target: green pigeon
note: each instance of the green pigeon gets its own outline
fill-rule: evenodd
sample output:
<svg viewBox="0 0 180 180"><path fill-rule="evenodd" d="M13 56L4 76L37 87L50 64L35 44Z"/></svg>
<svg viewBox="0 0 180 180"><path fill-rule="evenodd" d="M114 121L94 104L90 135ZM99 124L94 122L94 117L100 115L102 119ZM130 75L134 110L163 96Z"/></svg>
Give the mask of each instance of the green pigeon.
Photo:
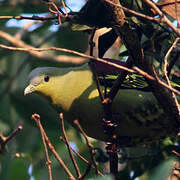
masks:
<svg viewBox="0 0 180 180"><path fill-rule="evenodd" d="M68 121L71 125L75 127L73 121L77 118L85 133L90 137L104 141L110 141L110 139L104 131L102 120L104 113L103 109L95 81L93 79L93 75L87 63L79 67L67 68L45 67L39 67L31 71L28 78L29 80L29 85L25 88L24 93L26 95L32 93L36 93L44 98L59 112L64 112L64 119ZM127 76L127 77L118 92L112 104L112 112L116 125L114 132L118 137L120 145L125 146L134 146L151 143L169 136L175 136L178 131L178 125L173 119L169 119L157 102L150 89L142 76L135 74ZM106 85L107 90L113 83L113 75L105 76L99 78L102 86ZM178 99L179 103L180 99Z"/></svg>

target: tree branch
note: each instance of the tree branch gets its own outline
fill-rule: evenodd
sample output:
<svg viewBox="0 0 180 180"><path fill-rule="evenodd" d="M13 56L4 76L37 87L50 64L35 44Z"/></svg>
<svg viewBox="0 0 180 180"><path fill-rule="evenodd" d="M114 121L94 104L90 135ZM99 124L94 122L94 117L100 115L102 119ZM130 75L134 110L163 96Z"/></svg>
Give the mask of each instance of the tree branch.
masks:
<svg viewBox="0 0 180 180"><path fill-rule="evenodd" d="M71 158L73 164L78 178L82 177L81 176L80 170L74 157L71 151L71 150L68 140L65 130L64 126L63 113L60 113L59 116L61 127L65 142L67 146L70 158Z"/></svg>
<svg viewBox="0 0 180 180"><path fill-rule="evenodd" d="M19 125L18 128L15 129L9 136L5 137L0 133L0 153L2 153L5 148L6 144L16 136L19 131L22 131L23 127L24 126Z"/></svg>
<svg viewBox="0 0 180 180"><path fill-rule="evenodd" d="M85 62L86 60L85 58L69 56L62 55L56 56L50 55L46 53L38 52L38 51L36 52L29 49L31 49L35 48L32 46L27 44L21 40L18 39L5 32L1 31L0 32L0 37L7 40L7 41L11 43L15 46L21 48L28 48L29 50L27 51L25 52L27 52L31 55L39 59L45 60L46 61L55 62L68 63L77 64L81 64ZM0 46L3 47L3 46L4 45Z"/></svg>
<svg viewBox="0 0 180 180"><path fill-rule="evenodd" d="M117 13L121 10L122 12L122 7L118 7L113 5L108 4L105 0L106 6L108 6L109 13L112 13L109 15L116 18L112 18L113 24L111 21L111 27L114 28L118 35L121 37L133 60L133 63L139 68L146 72L158 81L147 79L148 84L152 87L153 91L153 93L161 106L163 107L164 112L166 112L169 117L179 123L180 121L180 115L174 99L172 96L172 93L159 83L158 82L160 78L158 76L155 71L152 63L153 61L153 57L147 53L144 54L144 51L141 46L140 41L136 32L131 29L130 25L126 22L122 23L122 20L119 21L120 17L122 13ZM149 1L150 0L143 0L146 2L154 8L161 17L163 16L164 17L162 12L158 9L154 3ZM171 25L166 17L165 16L165 21L169 26ZM177 28L173 28L173 29L178 35L179 29L177 32ZM119 4L119 1L112 0L111 2L116 2L114 3ZM169 106L166 106L168 102ZM119 11L116 9L119 8ZM170 88L172 87L167 86Z"/></svg>
<svg viewBox="0 0 180 180"><path fill-rule="evenodd" d="M33 114L32 117L32 119L36 122L38 126L41 130L41 132L42 132L46 142L48 145L48 146L55 157L59 163L63 168L66 173L71 180L76 180L76 179L69 170L65 164L56 151L54 147L51 143L42 126L40 122L40 116L37 114Z"/></svg>

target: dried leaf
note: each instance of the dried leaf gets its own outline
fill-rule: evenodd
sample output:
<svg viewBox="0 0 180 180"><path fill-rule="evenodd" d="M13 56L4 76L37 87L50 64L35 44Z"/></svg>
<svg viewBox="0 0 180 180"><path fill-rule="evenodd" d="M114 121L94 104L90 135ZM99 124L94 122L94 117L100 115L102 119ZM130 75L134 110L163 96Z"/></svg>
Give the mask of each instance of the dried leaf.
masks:
<svg viewBox="0 0 180 180"><path fill-rule="evenodd" d="M118 36L117 35L113 29L111 30L108 32L107 32L99 37L98 44L99 56L100 58L104 56L105 52L111 47L116 40Z"/></svg>
<svg viewBox="0 0 180 180"><path fill-rule="evenodd" d="M177 20L180 20L180 0L162 0L161 2L156 4L161 10L173 18Z"/></svg>

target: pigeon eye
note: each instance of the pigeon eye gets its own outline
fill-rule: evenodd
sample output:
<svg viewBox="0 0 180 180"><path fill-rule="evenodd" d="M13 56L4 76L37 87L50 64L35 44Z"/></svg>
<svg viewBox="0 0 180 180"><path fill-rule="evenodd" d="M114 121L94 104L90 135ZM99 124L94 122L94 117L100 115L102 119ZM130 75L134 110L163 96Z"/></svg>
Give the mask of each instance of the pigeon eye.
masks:
<svg viewBox="0 0 180 180"><path fill-rule="evenodd" d="M49 81L49 76L47 75L44 77L44 81L47 82Z"/></svg>

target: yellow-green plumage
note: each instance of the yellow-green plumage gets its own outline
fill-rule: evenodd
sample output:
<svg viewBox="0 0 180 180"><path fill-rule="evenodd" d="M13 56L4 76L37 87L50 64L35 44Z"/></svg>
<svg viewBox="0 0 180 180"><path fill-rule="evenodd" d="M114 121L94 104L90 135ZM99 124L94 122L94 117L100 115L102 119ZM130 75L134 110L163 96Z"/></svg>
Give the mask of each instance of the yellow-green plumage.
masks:
<svg viewBox="0 0 180 180"><path fill-rule="evenodd" d="M77 68L38 68L32 71L29 76L30 85L25 90L25 94L35 92L46 98L58 111L64 113L64 117L69 123L73 125L73 120L78 119L82 127L88 136L101 140L108 141L108 137L104 133L102 124L103 110L96 86L95 82L93 80L92 74L87 64ZM178 129L175 121L168 119L161 108L159 107L155 98L151 92L146 92L133 89L120 89L113 103L112 110L118 126L114 130L122 141L122 145L128 146L141 144L151 142L169 136L176 135ZM46 83L44 79L47 74L50 80Z"/></svg>

